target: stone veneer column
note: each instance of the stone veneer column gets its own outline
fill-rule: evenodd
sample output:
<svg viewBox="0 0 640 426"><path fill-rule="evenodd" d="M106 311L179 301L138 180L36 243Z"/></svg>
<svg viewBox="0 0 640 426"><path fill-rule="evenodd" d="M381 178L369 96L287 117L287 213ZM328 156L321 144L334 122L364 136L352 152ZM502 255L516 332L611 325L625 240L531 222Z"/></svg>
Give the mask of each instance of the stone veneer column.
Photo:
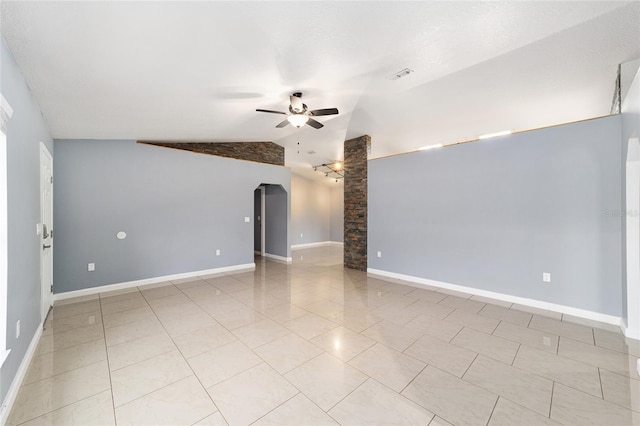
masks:
<svg viewBox="0 0 640 426"><path fill-rule="evenodd" d="M367 271L367 239L368 183L368 167L367 160L371 139L367 134L344 142L344 265L349 268L363 271Z"/></svg>

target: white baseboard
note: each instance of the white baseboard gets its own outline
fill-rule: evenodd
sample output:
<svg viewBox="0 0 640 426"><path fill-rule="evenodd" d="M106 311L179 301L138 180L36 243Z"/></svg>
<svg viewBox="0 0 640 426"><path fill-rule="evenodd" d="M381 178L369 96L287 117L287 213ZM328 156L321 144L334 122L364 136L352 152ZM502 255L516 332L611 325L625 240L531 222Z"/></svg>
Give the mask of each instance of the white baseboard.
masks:
<svg viewBox="0 0 640 426"><path fill-rule="evenodd" d="M281 262L289 264L293 263L292 262L292 257L285 257L273 254L267 253L265 251L264 257Z"/></svg>
<svg viewBox="0 0 640 426"><path fill-rule="evenodd" d="M143 286L168 281L195 277L205 275L244 270L255 270L255 263L243 264L198 271L169 275L114 284L107 285L54 294L54 302L60 300L102 293L111 291Z"/></svg>
<svg viewBox="0 0 640 426"><path fill-rule="evenodd" d="M0 425L6 425L10 413L19 391L35 353L43 331L43 326L41 322L37 328L17 371L0 409Z"/></svg>
<svg viewBox="0 0 640 426"><path fill-rule="evenodd" d="M637 327L639 326L633 327L628 327L628 326L624 320L621 320L621 328L623 332L624 335L629 338L637 340L640 340L640 328ZM640 370L639 373L640 375Z"/></svg>
<svg viewBox="0 0 640 426"><path fill-rule="evenodd" d="M562 305L526 298L499 293L443 282L401 274L370 268L366 269L369 274L396 279L409 282L412 284L423 285L448 289L507 302L519 304L541 309L557 312L617 326L622 328L622 321L620 317L600 313ZM623 333L626 330L622 329Z"/></svg>
<svg viewBox="0 0 640 426"><path fill-rule="evenodd" d="M323 241L321 242L307 243L301 244L291 245L291 250L305 249L310 248L316 247L335 246L343 246L343 242L327 241Z"/></svg>

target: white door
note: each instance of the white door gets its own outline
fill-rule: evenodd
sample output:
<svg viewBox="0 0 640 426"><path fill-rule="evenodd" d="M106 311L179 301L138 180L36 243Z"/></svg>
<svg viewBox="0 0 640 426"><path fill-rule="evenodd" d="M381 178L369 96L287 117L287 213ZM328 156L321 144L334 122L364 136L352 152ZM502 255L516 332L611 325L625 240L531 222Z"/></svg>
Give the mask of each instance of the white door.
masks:
<svg viewBox="0 0 640 426"><path fill-rule="evenodd" d="M41 232L40 236L41 264L41 319L44 321L52 304L53 297L53 260L52 256L53 244L53 164L52 157L45 145L40 143L40 152L41 174L40 178L41 198Z"/></svg>

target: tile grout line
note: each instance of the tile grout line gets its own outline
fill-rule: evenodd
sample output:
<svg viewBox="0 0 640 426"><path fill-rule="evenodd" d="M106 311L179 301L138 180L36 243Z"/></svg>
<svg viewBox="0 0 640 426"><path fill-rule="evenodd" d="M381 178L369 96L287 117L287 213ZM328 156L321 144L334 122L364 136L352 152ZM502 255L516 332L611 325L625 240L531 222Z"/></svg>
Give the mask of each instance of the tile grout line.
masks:
<svg viewBox="0 0 640 426"><path fill-rule="evenodd" d="M552 381L552 386L551 397L549 407L549 411L548 418L551 419L552 406L553 404L555 388L556 382L554 381L556 380Z"/></svg>
<svg viewBox="0 0 640 426"><path fill-rule="evenodd" d="M425 363L425 366L408 382L401 390L398 394L402 395L402 391L403 393L415 380L418 376L424 372L424 370L431 364Z"/></svg>
<svg viewBox="0 0 640 426"><path fill-rule="evenodd" d="M113 386L111 373L111 369L109 361L109 353L106 340L106 329L104 323L104 315L102 309L102 302L103 301L99 300L100 312L103 331L106 359L106 366L108 371L109 377L109 388L111 396L114 424L117 425L116 409L115 404L115 399L113 393Z"/></svg>
<svg viewBox="0 0 640 426"><path fill-rule="evenodd" d="M515 354L513 359L510 365L513 367L516 359L518 355L520 349L522 345L523 344L519 343Z"/></svg>
<svg viewBox="0 0 640 426"><path fill-rule="evenodd" d="M601 370L599 367L597 367L598 373L599 384L600 386L601 399L605 400L604 396L604 392L602 383Z"/></svg>
<svg viewBox="0 0 640 426"><path fill-rule="evenodd" d="M167 335L174 345L176 350L180 355L187 366L192 373L193 377L197 380L201 387L207 395L216 409L221 415L226 423L226 419L222 413L213 400L211 396L208 392L206 387L202 383L197 375L175 341L172 335L168 331L164 325L151 305L149 305L157 319ZM152 391L122 405L123 406L160 390L172 385L189 377L187 376ZM148 305L148 300L144 297L144 293L142 295ZM216 413L209 413L207 417L211 415ZM176 285L171 284L173 287L178 288L174 286ZM183 291L179 287L178 290ZM170 351L164 354L171 352ZM153 357L148 359L155 358Z"/></svg>
<svg viewBox="0 0 640 426"><path fill-rule="evenodd" d="M497 406L498 401L499 401L501 397L498 393L498 395L495 402L490 415L486 422L485 426L488 426Z"/></svg>

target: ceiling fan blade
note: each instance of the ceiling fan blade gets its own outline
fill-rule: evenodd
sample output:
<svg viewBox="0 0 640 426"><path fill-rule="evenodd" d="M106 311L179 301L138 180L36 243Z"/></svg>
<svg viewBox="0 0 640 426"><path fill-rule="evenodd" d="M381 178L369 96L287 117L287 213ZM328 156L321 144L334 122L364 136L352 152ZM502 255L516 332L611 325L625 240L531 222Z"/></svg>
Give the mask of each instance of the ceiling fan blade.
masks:
<svg viewBox="0 0 640 426"><path fill-rule="evenodd" d="M325 109L320 109L314 110L309 112L309 115L314 116L319 116L334 115L339 114L339 112L337 108L327 108Z"/></svg>
<svg viewBox="0 0 640 426"><path fill-rule="evenodd" d="M301 97L294 94L290 96L290 99L291 109L296 112L302 112L304 109L303 103Z"/></svg>
<svg viewBox="0 0 640 426"><path fill-rule="evenodd" d="M263 109L256 109L257 112L260 112L273 113L286 115L286 113L284 112L271 110Z"/></svg>
<svg viewBox="0 0 640 426"><path fill-rule="evenodd" d="M321 128L325 126L321 123L311 118L309 118L306 124L307 124L316 129L320 129Z"/></svg>
<svg viewBox="0 0 640 426"><path fill-rule="evenodd" d="M276 127L277 128L282 128L288 125L289 123L289 122L286 118L285 120L279 123Z"/></svg>

